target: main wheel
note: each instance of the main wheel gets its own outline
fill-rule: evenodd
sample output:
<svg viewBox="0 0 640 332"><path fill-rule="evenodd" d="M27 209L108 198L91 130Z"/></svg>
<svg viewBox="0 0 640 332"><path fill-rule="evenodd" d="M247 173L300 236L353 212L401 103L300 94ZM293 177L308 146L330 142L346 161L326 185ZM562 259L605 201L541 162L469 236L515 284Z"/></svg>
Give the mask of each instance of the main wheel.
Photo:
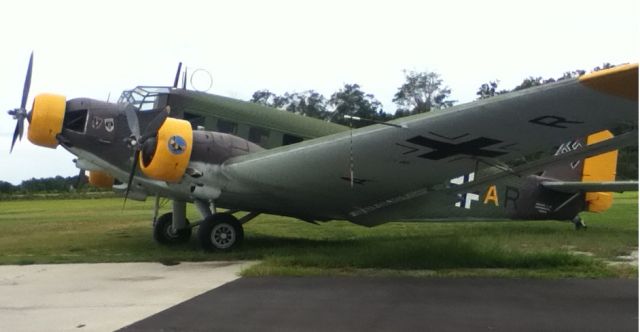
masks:
<svg viewBox="0 0 640 332"><path fill-rule="evenodd" d="M237 247L242 243L244 235L243 228L239 221L231 214L221 213L212 215L204 219L200 225L198 231L198 237L202 247L206 251L229 251Z"/></svg>
<svg viewBox="0 0 640 332"><path fill-rule="evenodd" d="M187 227L183 229L176 231L173 228L173 220L172 213L166 213L159 217L154 224L153 231L153 236L155 241L161 244L167 245L185 243L190 239L192 232L191 227L189 227L189 222L190 221L186 220Z"/></svg>

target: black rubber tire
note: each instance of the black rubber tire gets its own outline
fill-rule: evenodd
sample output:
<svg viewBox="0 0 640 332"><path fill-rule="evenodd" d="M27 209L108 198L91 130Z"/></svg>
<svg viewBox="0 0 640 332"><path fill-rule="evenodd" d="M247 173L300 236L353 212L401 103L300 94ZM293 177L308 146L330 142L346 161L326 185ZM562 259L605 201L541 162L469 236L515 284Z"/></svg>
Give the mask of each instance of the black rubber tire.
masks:
<svg viewBox="0 0 640 332"><path fill-rule="evenodd" d="M574 224L575 228L575 230L579 231L588 229L587 228L587 225L585 224L583 219L579 216L577 216L572 219L572 223Z"/></svg>
<svg viewBox="0 0 640 332"><path fill-rule="evenodd" d="M176 232L172 232L172 213L166 213L161 216L155 221L153 229L153 234L154 240L160 244L167 245L182 244L188 242L191 236L192 232L191 226ZM186 220L187 225L189 225L189 219Z"/></svg>
<svg viewBox="0 0 640 332"><path fill-rule="evenodd" d="M244 233L243 228L237 218L230 214L224 213L219 213L205 218L201 223L198 229L198 236L202 249L206 251L220 251L224 252L232 250L239 247L243 243Z"/></svg>

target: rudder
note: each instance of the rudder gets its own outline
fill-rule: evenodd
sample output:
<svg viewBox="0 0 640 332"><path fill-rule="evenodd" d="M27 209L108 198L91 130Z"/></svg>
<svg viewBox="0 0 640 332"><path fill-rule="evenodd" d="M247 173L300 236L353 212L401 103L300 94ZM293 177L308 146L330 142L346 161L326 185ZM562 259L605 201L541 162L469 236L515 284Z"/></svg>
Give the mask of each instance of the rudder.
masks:
<svg viewBox="0 0 640 332"><path fill-rule="evenodd" d="M582 175L582 182L594 182L615 181L617 165L618 151L615 150L584 159ZM613 195L609 192L587 192L585 198L587 208L586 210L592 212L602 212L610 208L613 202ZM591 135L587 137L587 146L614 137L610 131L606 130Z"/></svg>
<svg viewBox="0 0 640 332"><path fill-rule="evenodd" d="M544 171L542 175L543 177L566 181L599 182L615 181L616 175L618 151L616 150L564 164L553 166ZM609 130L598 132L583 138L561 144L554 155L560 155L575 150L580 149L585 146L594 144L613 137L613 135ZM585 195L585 210L592 212L602 212L611 207L613 200L612 192L587 192Z"/></svg>

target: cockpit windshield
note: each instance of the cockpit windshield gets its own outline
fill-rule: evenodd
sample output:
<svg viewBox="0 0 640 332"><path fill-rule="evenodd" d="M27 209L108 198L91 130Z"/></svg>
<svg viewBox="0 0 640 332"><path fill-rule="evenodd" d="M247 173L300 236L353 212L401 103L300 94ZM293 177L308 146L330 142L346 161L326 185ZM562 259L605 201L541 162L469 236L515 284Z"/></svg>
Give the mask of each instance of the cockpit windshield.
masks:
<svg viewBox="0 0 640 332"><path fill-rule="evenodd" d="M170 91L171 87L145 86L139 86L133 89L123 91L118 101L119 104L130 104L137 108L140 111L146 111L159 108L165 105L167 100L167 96Z"/></svg>

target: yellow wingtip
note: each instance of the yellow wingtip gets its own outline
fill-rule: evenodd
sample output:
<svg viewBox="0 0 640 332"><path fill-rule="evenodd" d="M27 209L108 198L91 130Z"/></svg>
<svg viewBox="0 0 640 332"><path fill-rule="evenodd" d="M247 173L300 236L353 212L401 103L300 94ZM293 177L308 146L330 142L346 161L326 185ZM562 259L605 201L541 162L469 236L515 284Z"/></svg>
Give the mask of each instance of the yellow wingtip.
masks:
<svg viewBox="0 0 640 332"><path fill-rule="evenodd" d="M630 64L618 66L608 69L598 71L581 76L579 80L582 84L598 91L617 96L636 101L638 100L638 63Z"/></svg>

